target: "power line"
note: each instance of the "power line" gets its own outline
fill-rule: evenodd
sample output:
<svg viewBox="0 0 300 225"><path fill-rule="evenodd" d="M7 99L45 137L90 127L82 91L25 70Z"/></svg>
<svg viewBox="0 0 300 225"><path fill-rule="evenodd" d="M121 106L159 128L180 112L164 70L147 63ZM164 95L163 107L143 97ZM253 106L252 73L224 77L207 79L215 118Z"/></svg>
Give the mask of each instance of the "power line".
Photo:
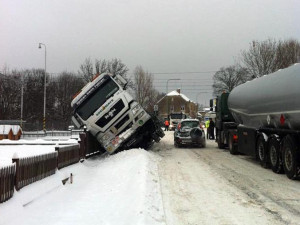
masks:
<svg viewBox="0 0 300 225"><path fill-rule="evenodd" d="M152 74L190 74L205 73L214 73L218 71L200 71L192 72L186 71L188 72L161 72L149 73Z"/></svg>

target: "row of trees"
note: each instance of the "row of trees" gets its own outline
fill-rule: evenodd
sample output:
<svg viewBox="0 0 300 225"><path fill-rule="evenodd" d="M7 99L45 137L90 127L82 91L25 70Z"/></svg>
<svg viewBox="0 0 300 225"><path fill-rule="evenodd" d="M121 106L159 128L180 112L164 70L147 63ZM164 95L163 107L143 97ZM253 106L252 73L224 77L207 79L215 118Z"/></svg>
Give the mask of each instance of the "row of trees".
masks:
<svg viewBox="0 0 300 225"><path fill-rule="evenodd" d="M149 111L153 111L153 106L161 96L153 87L153 76L149 73L144 71L140 65L134 71L134 76L132 80L128 76L128 68L119 59L105 60L95 60L94 65L90 59L86 59L79 69L78 73L67 72L63 72L55 76L46 75L47 80L46 109L46 129L66 129L71 123L72 108L70 104L74 95L88 82L92 79L95 74L106 72L113 74L122 76L129 81L130 91L140 103L144 107ZM44 93L44 70L40 69L22 70L10 70L4 67L3 74L0 74L0 120L22 120L26 121L23 125L24 130L42 130L43 121Z"/></svg>
<svg viewBox="0 0 300 225"><path fill-rule="evenodd" d="M223 67L218 71L214 74L213 81L214 81L213 85L214 95L218 95L224 91L230 92L233 88L247 81L260 76L272 73L276 71L287 67L295 63L300 62L300 45L299 41L292 39L282 41L282 40L277 41L275 40L270 39L263 41L252 41L248 50L245 50L241 52L240 58L236 65L232 65L227 67Z"/></svg>

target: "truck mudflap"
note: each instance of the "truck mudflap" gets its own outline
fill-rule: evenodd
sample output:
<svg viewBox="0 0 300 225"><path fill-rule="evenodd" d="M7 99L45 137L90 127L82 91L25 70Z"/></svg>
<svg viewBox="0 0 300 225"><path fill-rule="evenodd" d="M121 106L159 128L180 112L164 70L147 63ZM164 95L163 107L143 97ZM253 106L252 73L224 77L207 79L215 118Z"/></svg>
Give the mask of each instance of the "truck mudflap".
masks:
<svg viewBox="0 0 300 225"><path fill-rule="evenodd" d="M143 148L146 150L152 147L153 144L155 140L155 142L159 142L161 138L165 135L160 125L160 121L158 120L156 116L152 116L144 125L137 129L137 131L133 134L132 135L128 141L124 142L124 143L121 148L121 149L126 150L132 148Z"/></svg>

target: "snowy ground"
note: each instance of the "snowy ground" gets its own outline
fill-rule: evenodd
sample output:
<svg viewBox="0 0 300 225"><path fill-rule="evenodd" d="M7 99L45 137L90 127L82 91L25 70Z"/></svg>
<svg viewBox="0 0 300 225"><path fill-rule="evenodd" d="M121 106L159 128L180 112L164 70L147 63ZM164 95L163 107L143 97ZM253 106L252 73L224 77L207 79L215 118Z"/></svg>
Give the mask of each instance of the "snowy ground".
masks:
<svg viewBox="0 0 300 225"><path fill-rule="evenodd" d="M166 224L171 225L182 224L299 224L300 218L300 182L287 179L284 175L275 174L268 170L262 168L253 160L245 156L232 156L226 151L218 150L214 141L208 141L206 149L193 148L174 148L173 141L173 132L166 132L166 136L148 152L141 149L135 149L121 152L111 156L99 156L57 171L55 175L30 185L15 193L13 198L3 204L0 204L0 225L21 224L77 225L90 224ZM66 185L62 185L61 180L68 177L71 172L74 176L72 185L69 180ZM3 146L0 146L0 151L5 159Z"/></svg>

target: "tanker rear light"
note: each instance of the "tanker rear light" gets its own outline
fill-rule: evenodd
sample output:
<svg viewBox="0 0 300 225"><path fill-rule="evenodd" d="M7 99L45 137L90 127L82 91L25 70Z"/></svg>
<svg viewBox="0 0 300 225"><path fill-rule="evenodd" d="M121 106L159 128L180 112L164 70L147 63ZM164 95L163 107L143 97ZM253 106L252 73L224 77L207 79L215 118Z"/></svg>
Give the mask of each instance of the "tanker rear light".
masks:
<svg viewBox="0 0 300 225"><path fill-rule="evenodd" d="M238 136L239 135L235 134L233 136L233 141L237 142L236 141L238 140Z"/></svg>

